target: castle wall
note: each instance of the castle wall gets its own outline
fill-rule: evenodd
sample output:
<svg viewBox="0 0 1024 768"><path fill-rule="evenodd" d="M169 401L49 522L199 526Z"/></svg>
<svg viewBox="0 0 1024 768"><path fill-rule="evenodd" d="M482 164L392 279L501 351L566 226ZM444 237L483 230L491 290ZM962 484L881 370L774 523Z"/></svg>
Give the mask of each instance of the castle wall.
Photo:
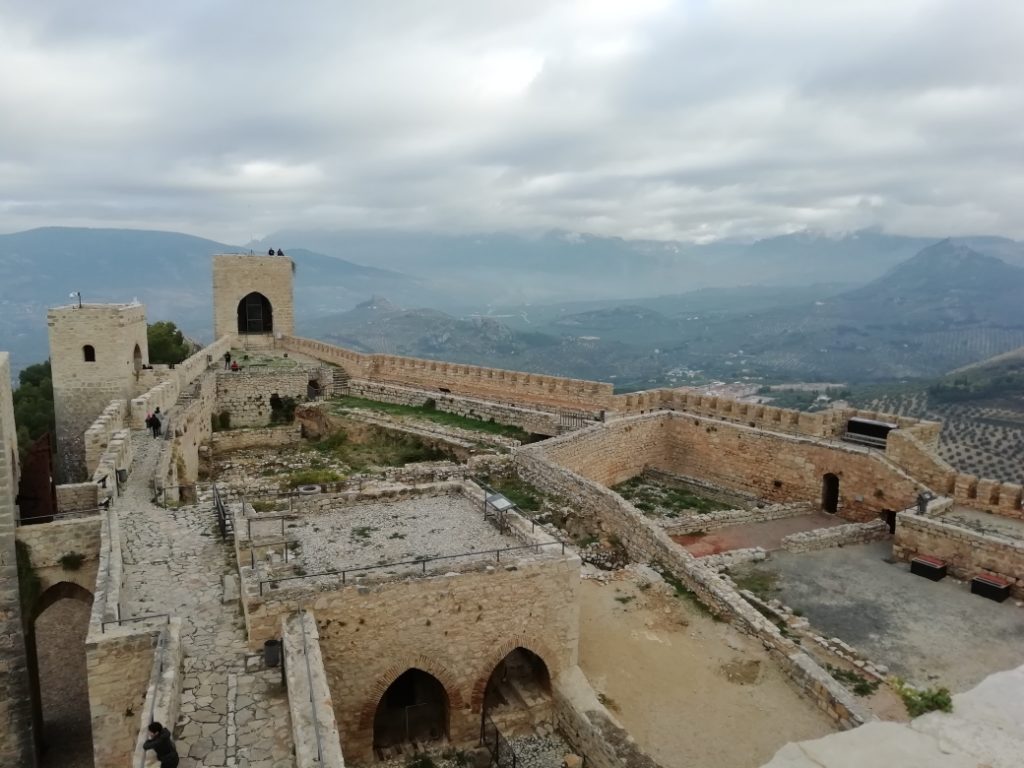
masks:
<svg viewBox="0 0 1024 768"><path fill-rule="evenodd" d="M15 541L16 498L19 472L16 430L14 420L9 358L7 352L0 352L0 765L33 767L36 763L33 736L26 652L24 638Z"/></svg>
<svg viewBox="0 0 1024 768"><path fill-rule="evenodd" d="M85 434L96 417L115 399L128 400L134 395L137 385L137 367L148 363L145 308L138 304L126 305L88 305L53 308L48 313L49 338L56 420L58 477L67 482L87 477ZM84 350L88 346L93 348L94 362L87 361ZM136 346L140 354L136 360Z"/></svg>
<svg viewBox="0 0 1024 768"><path fill-rule="evenodd" d="M273 311L273 332L268 343L278 334L290 336L294 333L293 284L293 261L285 256L261 256L242 254L218 254L213 257L214 330L217 339L227 335L234 337L238 335L237 315L239 302L251 292L261 293L269 300ZM252 337L247 341L256 342L256 338Z"/></svg>

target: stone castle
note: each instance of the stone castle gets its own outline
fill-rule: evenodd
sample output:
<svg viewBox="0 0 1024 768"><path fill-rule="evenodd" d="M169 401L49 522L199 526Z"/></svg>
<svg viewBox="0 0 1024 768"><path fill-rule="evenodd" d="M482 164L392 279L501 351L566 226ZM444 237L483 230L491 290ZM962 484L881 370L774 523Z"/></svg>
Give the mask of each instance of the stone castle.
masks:
<svg viewBox="0 0 1024 768"><path fill-rule="evenodd" d="M1024 600L1024 538L961 523L954 510L998 521L1024 521L1021 486L958 472L935 453L941 424L851 409L804 413L668 388L616 395L611 384L362 352L295 336L290 258L231 254L213 256L215 341L176 366L149 365L144 307L138 304L62 306L48 313L57 431L57 512L42 522L20 519L16 495L20 473L7 355L0 352L0 766L34 766L45 745L34 621L48 606L68 597L91 606L85 649L94 766L144 766L145 726L154 719L173 725L185 766L337 766L367 763L438 741L507 767L503 732L523 727L558 733L578 759L600 768L657 765L597 694L580 668L580 582L584 546L535 521L479 478L504 475L564 504L588 538L606 543L632 564L650 565L716 616L758 641L795 689L838 729L867 733L874 715L721 570L722 564L765 555L743 549L703 559L681 547L677 537L816 511L843 521L783 538L783 547L796 552L891 539L892 557L905 562L924 556L963 580L981 577ZM266 493L255 475L233 492L208 474L217 453L263 446L285 456L301 439L338 433L329 399L344 395L514 426L533 438L487 450L467 435L394 427L459 456L444 466L412 465L373 476L305 483L288 495ZM647 474L742 502L733 510L655 521L611 487ZM424 508L459 534L412 557L366 559L364 538L401 520L384 542L434 542ZM160 440L147 435L145 421L158 408L166 416ZM297 428L276 417L283 402L296 403ZM343 430L382 429L364 415ZM984 747L974 744L963 753L985 758ZM285 687L272 657L283 655ZM230 371L224 355L243 365Z"/></svg>

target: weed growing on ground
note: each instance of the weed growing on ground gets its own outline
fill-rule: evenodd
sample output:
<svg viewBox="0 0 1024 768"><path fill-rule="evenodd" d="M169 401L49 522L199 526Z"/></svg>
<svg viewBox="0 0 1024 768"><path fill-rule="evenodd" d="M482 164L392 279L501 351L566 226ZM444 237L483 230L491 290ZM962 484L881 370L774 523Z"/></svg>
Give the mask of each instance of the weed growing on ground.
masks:
<svg viewBox="0 0 1024 768"><path fill-rule="evenodd" d="M868 679L854 671L827 665L827 669L832 677L849 688L858 696L867 696L872 694L877 690L880 685L880 681Z"/></svg>
<svg viewBox="0 0 1024 768"><path fill-rule="evenodd" d="M778 591L778 573L768 570L756 570L734 575L730 574L738 589L749 591L762 600L766 601L772 598L772 594Z"/></svg>
<svg viewBox="0 0 1024 768"><path fill-rule="evenodd" d="M529 442L530 434L518 427L500 424L437 410L436 401L428 400L423 406L413 406L387 403L351 396L337 396L331 399L332 408L336 413L355 408L372 410L397 416L407 416L447 426L509 437L524 443Z"/></svg>
<svg viewBox="0 0 1024 768"><path fill-rule="evenodd" d="M952 712L953 706L950 692L946 687L918 689L911 686L897 677L892 684L901 697L910 716L914 718L932 711Z"/></svg>
<svg viewBox="0 0 1024 768"><path fill-rule="evenodd" d="M345 476L333 470L321 469L308 469L294 472L287 476L287 485L291 488L295 488L306 485L321 485L345 481Z"/></svg>
<svg viewBox="0 0 1024 768"><path fill-rule="evenodd" d="M534 512L539 510L545 497L543 493L517 476L505 477L487 475L478 479L498 493L502 494L511 501L523 512Z"/></svg>

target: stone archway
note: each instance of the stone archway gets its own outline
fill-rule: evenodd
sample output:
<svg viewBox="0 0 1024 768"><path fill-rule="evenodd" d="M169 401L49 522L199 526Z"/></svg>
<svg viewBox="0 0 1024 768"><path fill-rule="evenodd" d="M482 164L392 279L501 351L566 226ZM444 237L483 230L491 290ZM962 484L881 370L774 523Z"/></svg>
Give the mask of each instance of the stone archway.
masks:
<svg viewBox="0 0 1024 768"><path fill-rule="evenodd" d="M423 744L445 740L449 734L450 709L449 698L444 686L438 679L429 673L415 667L406 670L393 680L381 697L374 712L373 733L373 750L377 759L388 759L395 753L401 754L409 750L414 751Z"/></svg>
<svg viewBox="0 0 1024 768"><path fill-rule="evenodd" d="M63 765L69 751L92 754L91 724L87 690L87 673L85 661L85 641L93 595L89 590L74 582L62 581L52 585L39 596L26 619L25 641L34 730L41 768ZM52 745L57 746L54 750L46 749Z"/></svg>
<svg viewBox="0 0 1024 768"><path fill-rule="evenodd" d="M495 669L516 649L521 649L529 652L543 662L550 681L562 671L558 666L558 657L542 642L535 639L516 636L505 641L494 650L480 667L473 687L471 699L471 711L476 714L482 712L488 684Z"/></svg>
<svg viewBox="0 0 1024 768"><path fill-rule="evenodd" d="M839 493L840 483L840 479L836 474L830 473L826 473L822 479L822 493L821 506L822 510L828 513L833 514L837 513L840 497Z"/></svg>
<svg viewBox="0 0 1024 768"><path fill-rule="evenodd" d="M143 362L141 349L139 344L135 344L133 352L133 368L135 373L138 374L142 370Z"/></svg>
<svg viewBox="0 0 1024 768"><path fill-rule="evenodd" d="M241 299L238 304L237 311L237 333L242 334L260 334L273 333L273 309L269 299L260 292L252 292Z"/></svg>

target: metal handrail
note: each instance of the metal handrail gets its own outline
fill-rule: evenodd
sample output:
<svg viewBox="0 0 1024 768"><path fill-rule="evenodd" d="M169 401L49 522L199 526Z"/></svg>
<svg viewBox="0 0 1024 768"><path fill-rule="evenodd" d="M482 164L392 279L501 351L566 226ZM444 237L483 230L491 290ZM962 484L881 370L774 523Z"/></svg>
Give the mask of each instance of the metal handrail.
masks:
<svg viewBox="0 0 1024 768"><path fill-rule="evenodd" d="M558 546L561 550L561 555L565 555L565 543L558 540L496 549L464 552L448 555L431 556L408 560L391 562L359 567L353 567L316 573L280 577L268 579L260 579L259 584L259 595L264 596L264 585L279 582L342 575L342 584L346 584L347 575L351 573L359 573L408 565L421 565L422 573L426 574L426 565L433 562L470 557L478 558L487 555L494 555L497 562L500 562L501 553L529 550L539 551L544 546Z"/></svg>
<svg viewBox="0 0 1024 768"><path fill-rule="evenodd" d="M170 614L165 613L159 614L148 614L125 618L119 617L115 619L106 620L101 623L101 633L105 633L106 626L113 624L120 626L124 624L145 620L157 618L165 618L165 623L169 623Z"/></svg>
<svg viewBox="0 0 1024 768"><path fill-rule="evenodd" d="M304 616L300 613L299 620L302 627L303 637L303 651L306 663L309 693L315 737L317 748L317 758L322 764L322 749L317 710L313 687L313 681L308 649L306 624Z"/></svg>
<svg viewBox="0 0 1024 768"><path fill-rule="evenodd" d="M96 516L107 508L107 504L96 507L71 511L40 515L32 517L16 517L15 522L16 526L32 524L40 524L50 522L61 519L67 519L84 518Z"/></svg>

